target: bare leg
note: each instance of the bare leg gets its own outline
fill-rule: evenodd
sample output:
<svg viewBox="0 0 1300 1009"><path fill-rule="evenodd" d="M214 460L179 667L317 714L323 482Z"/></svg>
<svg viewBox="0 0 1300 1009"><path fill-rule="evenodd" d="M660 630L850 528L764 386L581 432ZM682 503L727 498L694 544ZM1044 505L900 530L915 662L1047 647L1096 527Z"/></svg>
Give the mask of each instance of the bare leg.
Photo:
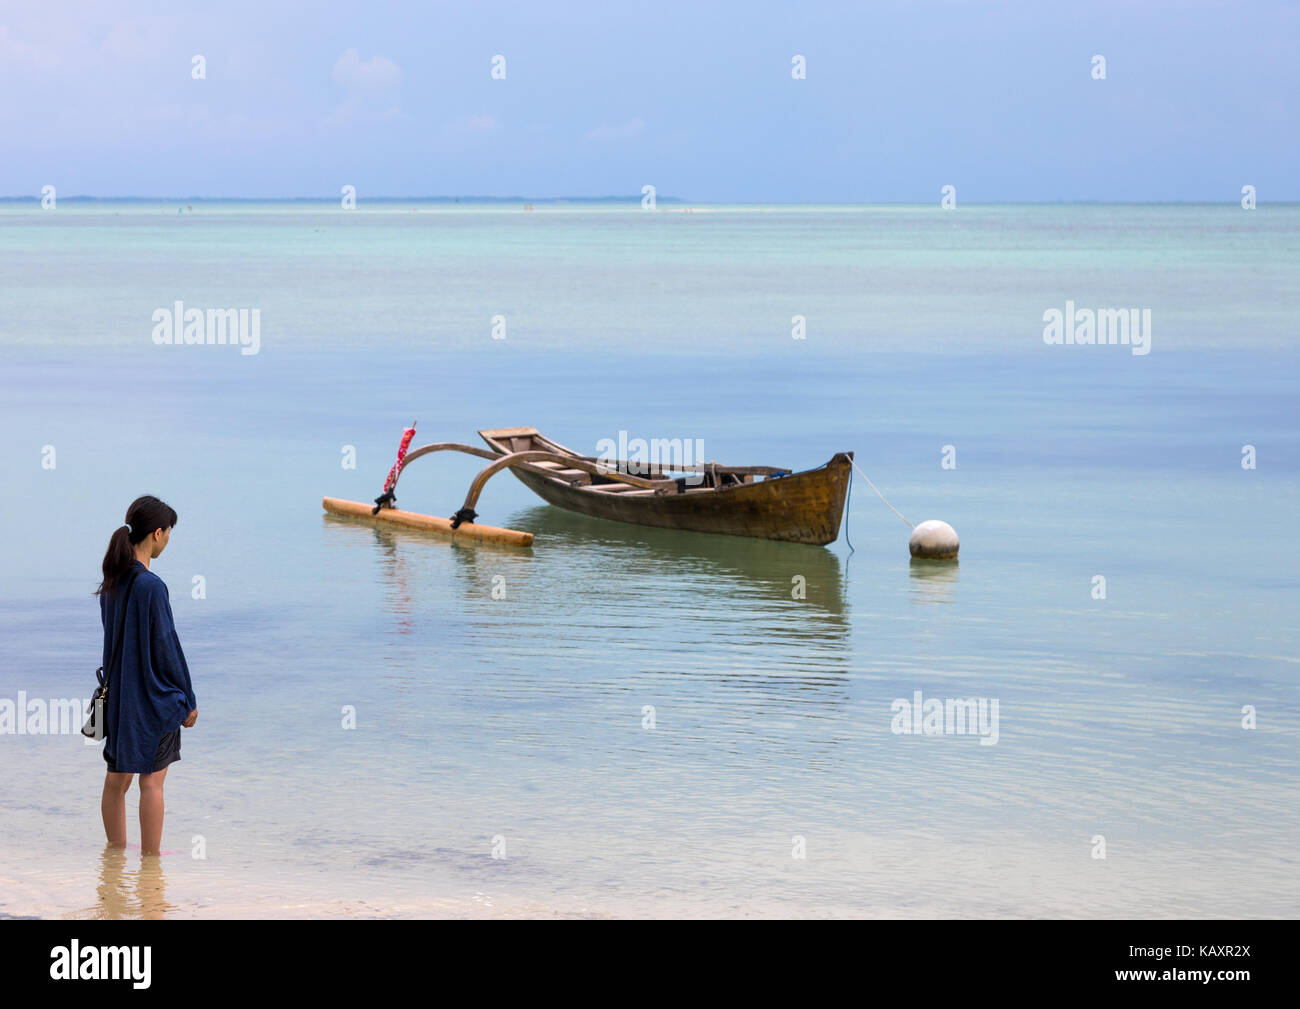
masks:
<svg viewBox="0 0 1300 1009"><path fill-rule="evenodd" d="M108 843L111 847L126 848L126 824L125 797L134 775L130 773L107 772L101 798L101 812Z"/></svg>
<svg viewBox="0 0 1300 1009"><path fill-rule="evenodd" d="M140 797L141 855L159 855L164 815L164 801L163 786L168 767L164 767L161 771L148 774L141 774L139 778Z"/></svg>

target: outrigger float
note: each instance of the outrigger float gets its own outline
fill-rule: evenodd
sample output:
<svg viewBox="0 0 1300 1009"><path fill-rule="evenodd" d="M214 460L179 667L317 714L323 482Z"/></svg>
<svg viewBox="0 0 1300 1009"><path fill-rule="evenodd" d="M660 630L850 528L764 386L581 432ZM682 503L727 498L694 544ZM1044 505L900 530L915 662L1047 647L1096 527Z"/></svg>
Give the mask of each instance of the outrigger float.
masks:
<svg viewBox="0 0 1300 1009"><path fill-rule="evenodd" d="M853 463L852 452L839 452L821 467L799 472L772 466L727 466L711 462L681 467L584 456L554 442L530 426L478 431L487 449L456 443L433 443L408 451L415 425L405 430L396 461L374 505L325 497L322 506L329 513L425 530L463 540L530 546L533 533L477 524L475 507L487 480L506 468L547 503L588 516L654 527L824 545L837 539ZM489 464L474 478L461 509L448 519L396 509L395 490L401 475L414 460L446 450L488 459Z"/></svg>

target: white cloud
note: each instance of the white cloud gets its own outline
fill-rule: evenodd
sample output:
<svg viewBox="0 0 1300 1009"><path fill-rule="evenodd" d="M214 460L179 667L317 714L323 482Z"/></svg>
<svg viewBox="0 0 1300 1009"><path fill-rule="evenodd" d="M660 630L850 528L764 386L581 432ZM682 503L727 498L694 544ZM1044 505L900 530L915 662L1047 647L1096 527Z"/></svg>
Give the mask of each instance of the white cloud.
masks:
<svg viewBox="0 0 1300 1009"><path fill-rule="evenodd" d="M127 64L158 60L160 54L167 53L178 31L177 19L169 17L140 17L124 20L112 26L98 47L101 52L115 62Z"/></svg>
<svg viewBox="0 0 1300 1009"><path fill-rule="evenodd" d="M60 53L56 49L38 46L13 33L8 25L0 25L0 67L7 70L20 69L30 71L46 71L60 66L62 62Z"/></svg>
<svg viewBox="0 0 1300 1009"><path fill-rule="evenodd" d="M355 95L376 95L398 88L401 78L401 70L396 64L381 56L376 56L367 61L361 60L356 49L350 48L339 57L333 68L333 80Z"/></svg>
<svg viewBox="0 0 1300 1009"><path fill-rule="evenodd" d="M489 145L494 142L496 137L504 134L503 126L494 116L485 113L458 117L444 123L439 130L439 141L447 151L467 151Z"/></svg>
<svg viewBox="0 0 1300 1009"><path fill-rule="evenodd" d="M467 132L476 133L492 132L501 128L498 122L492 115L478 115L467 117L457 122L457 126Z"/></svg>
<svg viewBox="0 0 1300 1009"><path fill-rule="evenodd" d="M347 126L368 123L406 120L410 118L395 105L376 104L353 95L331 110L326 117L326 124L330 126Z"/></svg>
<svg viewBox="0 0 1300 1009"><path fill-rule="evenodd" d="M346 93L343 101L329 112L325 121L330 127L343 127L368 123L382 123L409 118L399 108L399 88L401 80L401 69L393 62L381 56L375 56L368 60L362 60L356 49L348 48L335 62L332 73L333 80L343 88Z"/></svg>
<svg viewBox="0 0 1300 1009"><path fill-rule="evenodd" d="M619 126L595 128L584 135L584 139L590 141L616 141L634 138L643 134L645 130L645 122L638 116Z"/></svg>

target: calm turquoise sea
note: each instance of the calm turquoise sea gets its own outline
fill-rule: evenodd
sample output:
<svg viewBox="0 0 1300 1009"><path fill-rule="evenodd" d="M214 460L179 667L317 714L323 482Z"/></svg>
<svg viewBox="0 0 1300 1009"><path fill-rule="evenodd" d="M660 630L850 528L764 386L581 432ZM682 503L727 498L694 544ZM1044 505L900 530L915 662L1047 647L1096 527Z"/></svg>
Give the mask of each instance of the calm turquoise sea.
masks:
<svg viewBox="0 0 1300 1009"><path fill-rule="evenodd" d="M166 854L157 873L102 859L101 753L72 733L0 733L0 915L394 914L1292 916L1300 915L1300 647L1300 553L1295 534L1300 472L1300 206L1265 206L716 207L432 204L77 203L0 205L0 516L10 540L0 578L0 700L86 698L102 641L93 591L106 541L135 495L157 493L181 520L153 569L167 582L201 711L167 780ZM847 449L909 519L944 518L963 538L958 565L913 565L905 526L857 479L840 539L826 549L620 526L553 510L505 473L480 498L481 521L537 533L531 551L474 548L324 517L320 497L374 498L412 419L423 441L477 442L478 429L526 424L586 453L605 437L702 439L708 459L808 469ZM1151 348L1046 345L1043 313L1067 305L1152 311ZM259 310L259 349L155 344L153 313L174 306ZM893 732L894 705L922 697L998 701L998 739ZM400 485L402 507L450 516L481 462L438 455L415 464Z"/></svg>

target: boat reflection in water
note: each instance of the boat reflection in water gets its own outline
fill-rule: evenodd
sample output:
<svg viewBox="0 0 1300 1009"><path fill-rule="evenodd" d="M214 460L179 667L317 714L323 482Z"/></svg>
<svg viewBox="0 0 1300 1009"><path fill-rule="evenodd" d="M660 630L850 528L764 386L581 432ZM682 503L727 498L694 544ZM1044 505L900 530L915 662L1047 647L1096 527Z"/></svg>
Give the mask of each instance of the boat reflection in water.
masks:
<svg viewBox="0 0 1300 1009"><path fill-rule="evenodd" d="M540 505L511 515L511 523L537 533L529 576L535 596L556 609L557 634L593 635L602 662L649 667L658 664L683 671L748 679L769 677L840 676L846 671L849 650L842 570L837 555L823 547L743 537L687 532L632 525L584 516ZM457 552L463 570L501 567L494 556Z"/></svg>
<svg viewBox="0 0 1300 1009"><path fill-rule="evenodd" d="M422 763L432 758L455 764L490 737L493 757L477 759L464 773L479 789L491 787L473 776L491 763L527 780L539 768L562 764L599 777L607 790L628 781L668 795L682 774L716 775L721 752L760 772L768 784L797 767L833 762L846 737L856 734L851 643L841 560L827 547L645 527L598 519L539 504L501 515L513 527L537 534L531 549L486 549L411 530L326 518L324 532L348 558L357 634L385 662L389 683L403 677L404 693L373 698L372 718L401 723ZM362 535L373 538L372 560L358 565ZM661 734L646 733L646 717L656 718Z"/></svg>
<svg viewBox="0 0 1300 1009"><path fill-rule="evenodd" d="M442 611L434 623L456 625L455 635L468 635L475 660L491 655L538 671L589 659L605 671L661 669L726 676L837 679L846 672L850 647L840 558L824 547L743 537L666 530L597 519L542 505L510 514L510 526L537 534L531 550L458 543L395 527L370 527L327 515L326 526L347 525L381 545L382 575L400 633L409 629L410 608ZM448 580L448 563L456 577Z"/></svg>
<svg viewBox="0 0 1300 1009"><path fill-rule="evenodd" d="M617 581L633 586L659 580L680 580L680 590L704 590L706 597L697 601L710 607L762 599L777 605L798 602L837 623L844 624L843 579L839 557L824 547L747 537L682 531L632 525L575 514L555 507L537 506L512 515L510 521L537 533L533 554L538 557L554 552L585 566L595 566L604 578L618 575Z"/></svg>

